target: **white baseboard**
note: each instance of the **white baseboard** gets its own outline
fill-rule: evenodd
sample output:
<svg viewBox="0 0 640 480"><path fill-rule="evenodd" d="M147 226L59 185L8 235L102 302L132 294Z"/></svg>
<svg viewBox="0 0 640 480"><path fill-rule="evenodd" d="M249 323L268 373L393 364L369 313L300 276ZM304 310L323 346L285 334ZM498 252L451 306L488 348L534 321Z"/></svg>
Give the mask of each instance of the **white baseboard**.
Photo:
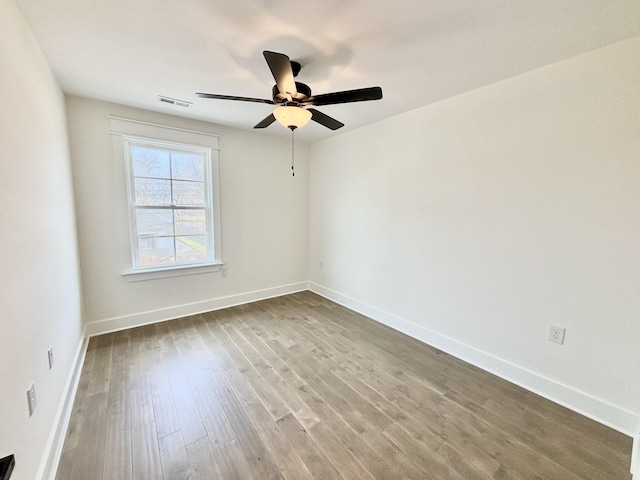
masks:
<svg viewBox="0 0 640 480"><path fill-rule="evenodd" d="M315 283L309 281L309 290L359 313L443 351L528 390L632 437L640 430L640 417L629 411L567 385L562 384L556 381L460 342L370 305ZM639 468L638 451L640 441L636 438L635 470L637 474Z"/></svg>
<svg viewBox="0 0 640 480"><path fill-rule="evenodd" d="M88 337L83 335L77 349L67 381L64 388L63 394L44 453L36 478L44 480L54 480L61 456L65 438L72 411L86 353L88 342Z"/></svg>
<svg viewBox="0 0 640 480"><path fill-rule="evenodd" d="M199 302L139 313L91 322L86 325L86 332L87 336L93 336L154 323L212 311L252 302L266 299L306 290L308 290L308 282L301 282L292 284L207 300Z"/></svg>

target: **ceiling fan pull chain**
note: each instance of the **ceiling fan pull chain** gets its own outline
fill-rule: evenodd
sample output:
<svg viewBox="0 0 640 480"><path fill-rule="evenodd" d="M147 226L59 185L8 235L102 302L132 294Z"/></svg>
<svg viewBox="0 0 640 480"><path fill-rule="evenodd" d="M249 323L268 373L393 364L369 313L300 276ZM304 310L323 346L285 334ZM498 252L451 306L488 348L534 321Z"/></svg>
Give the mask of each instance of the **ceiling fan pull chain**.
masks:
<svg viewBox="0 0 640 480"><path fill-rule="evenodd" d="M291 153L292 151L291 164L292 176L295 176L294 161L294 128L291 128Z"/></svg>

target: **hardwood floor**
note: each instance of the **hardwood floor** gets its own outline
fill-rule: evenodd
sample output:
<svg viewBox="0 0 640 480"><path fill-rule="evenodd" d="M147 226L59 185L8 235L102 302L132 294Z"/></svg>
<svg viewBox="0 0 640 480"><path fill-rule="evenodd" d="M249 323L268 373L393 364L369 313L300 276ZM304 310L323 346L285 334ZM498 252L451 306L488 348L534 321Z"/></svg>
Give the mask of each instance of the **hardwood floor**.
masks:
<svg viewBox="0 0 640 480"><path fill-rule="evenodd" d="M476 368L309 292L302 293L91 338L58 472L57 480L200 479L346 479L511 479L612 480L629 479L631 439Z"/></svg>

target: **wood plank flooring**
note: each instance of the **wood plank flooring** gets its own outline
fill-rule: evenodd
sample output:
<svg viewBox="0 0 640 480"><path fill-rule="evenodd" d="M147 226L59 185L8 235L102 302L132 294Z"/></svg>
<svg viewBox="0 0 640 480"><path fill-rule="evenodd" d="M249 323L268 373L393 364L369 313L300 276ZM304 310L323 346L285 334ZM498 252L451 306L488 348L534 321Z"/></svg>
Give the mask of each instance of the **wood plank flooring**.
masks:
<svg viewBox="0 0 640 480"><path fill-rule="evenodd" d="M631 439L441 352L307 291L246 305L91 338L57 476L57 480L292 479L409 479L460 480L490 479L629 480Z"/></svg>

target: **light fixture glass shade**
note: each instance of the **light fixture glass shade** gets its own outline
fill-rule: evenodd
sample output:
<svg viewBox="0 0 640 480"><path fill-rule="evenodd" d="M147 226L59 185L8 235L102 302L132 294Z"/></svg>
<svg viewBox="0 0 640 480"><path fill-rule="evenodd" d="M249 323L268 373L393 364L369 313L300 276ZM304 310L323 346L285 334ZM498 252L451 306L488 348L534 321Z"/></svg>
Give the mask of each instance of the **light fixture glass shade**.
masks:
<svg viewBox="0 0 640 480"><path fill-rule="evenodd" d="M310 120L312 116L311 112L301 107L293 106L280 106L273 111L273 114L278 122L284 126L293 129L301 127L307 124Z"/></svg>

